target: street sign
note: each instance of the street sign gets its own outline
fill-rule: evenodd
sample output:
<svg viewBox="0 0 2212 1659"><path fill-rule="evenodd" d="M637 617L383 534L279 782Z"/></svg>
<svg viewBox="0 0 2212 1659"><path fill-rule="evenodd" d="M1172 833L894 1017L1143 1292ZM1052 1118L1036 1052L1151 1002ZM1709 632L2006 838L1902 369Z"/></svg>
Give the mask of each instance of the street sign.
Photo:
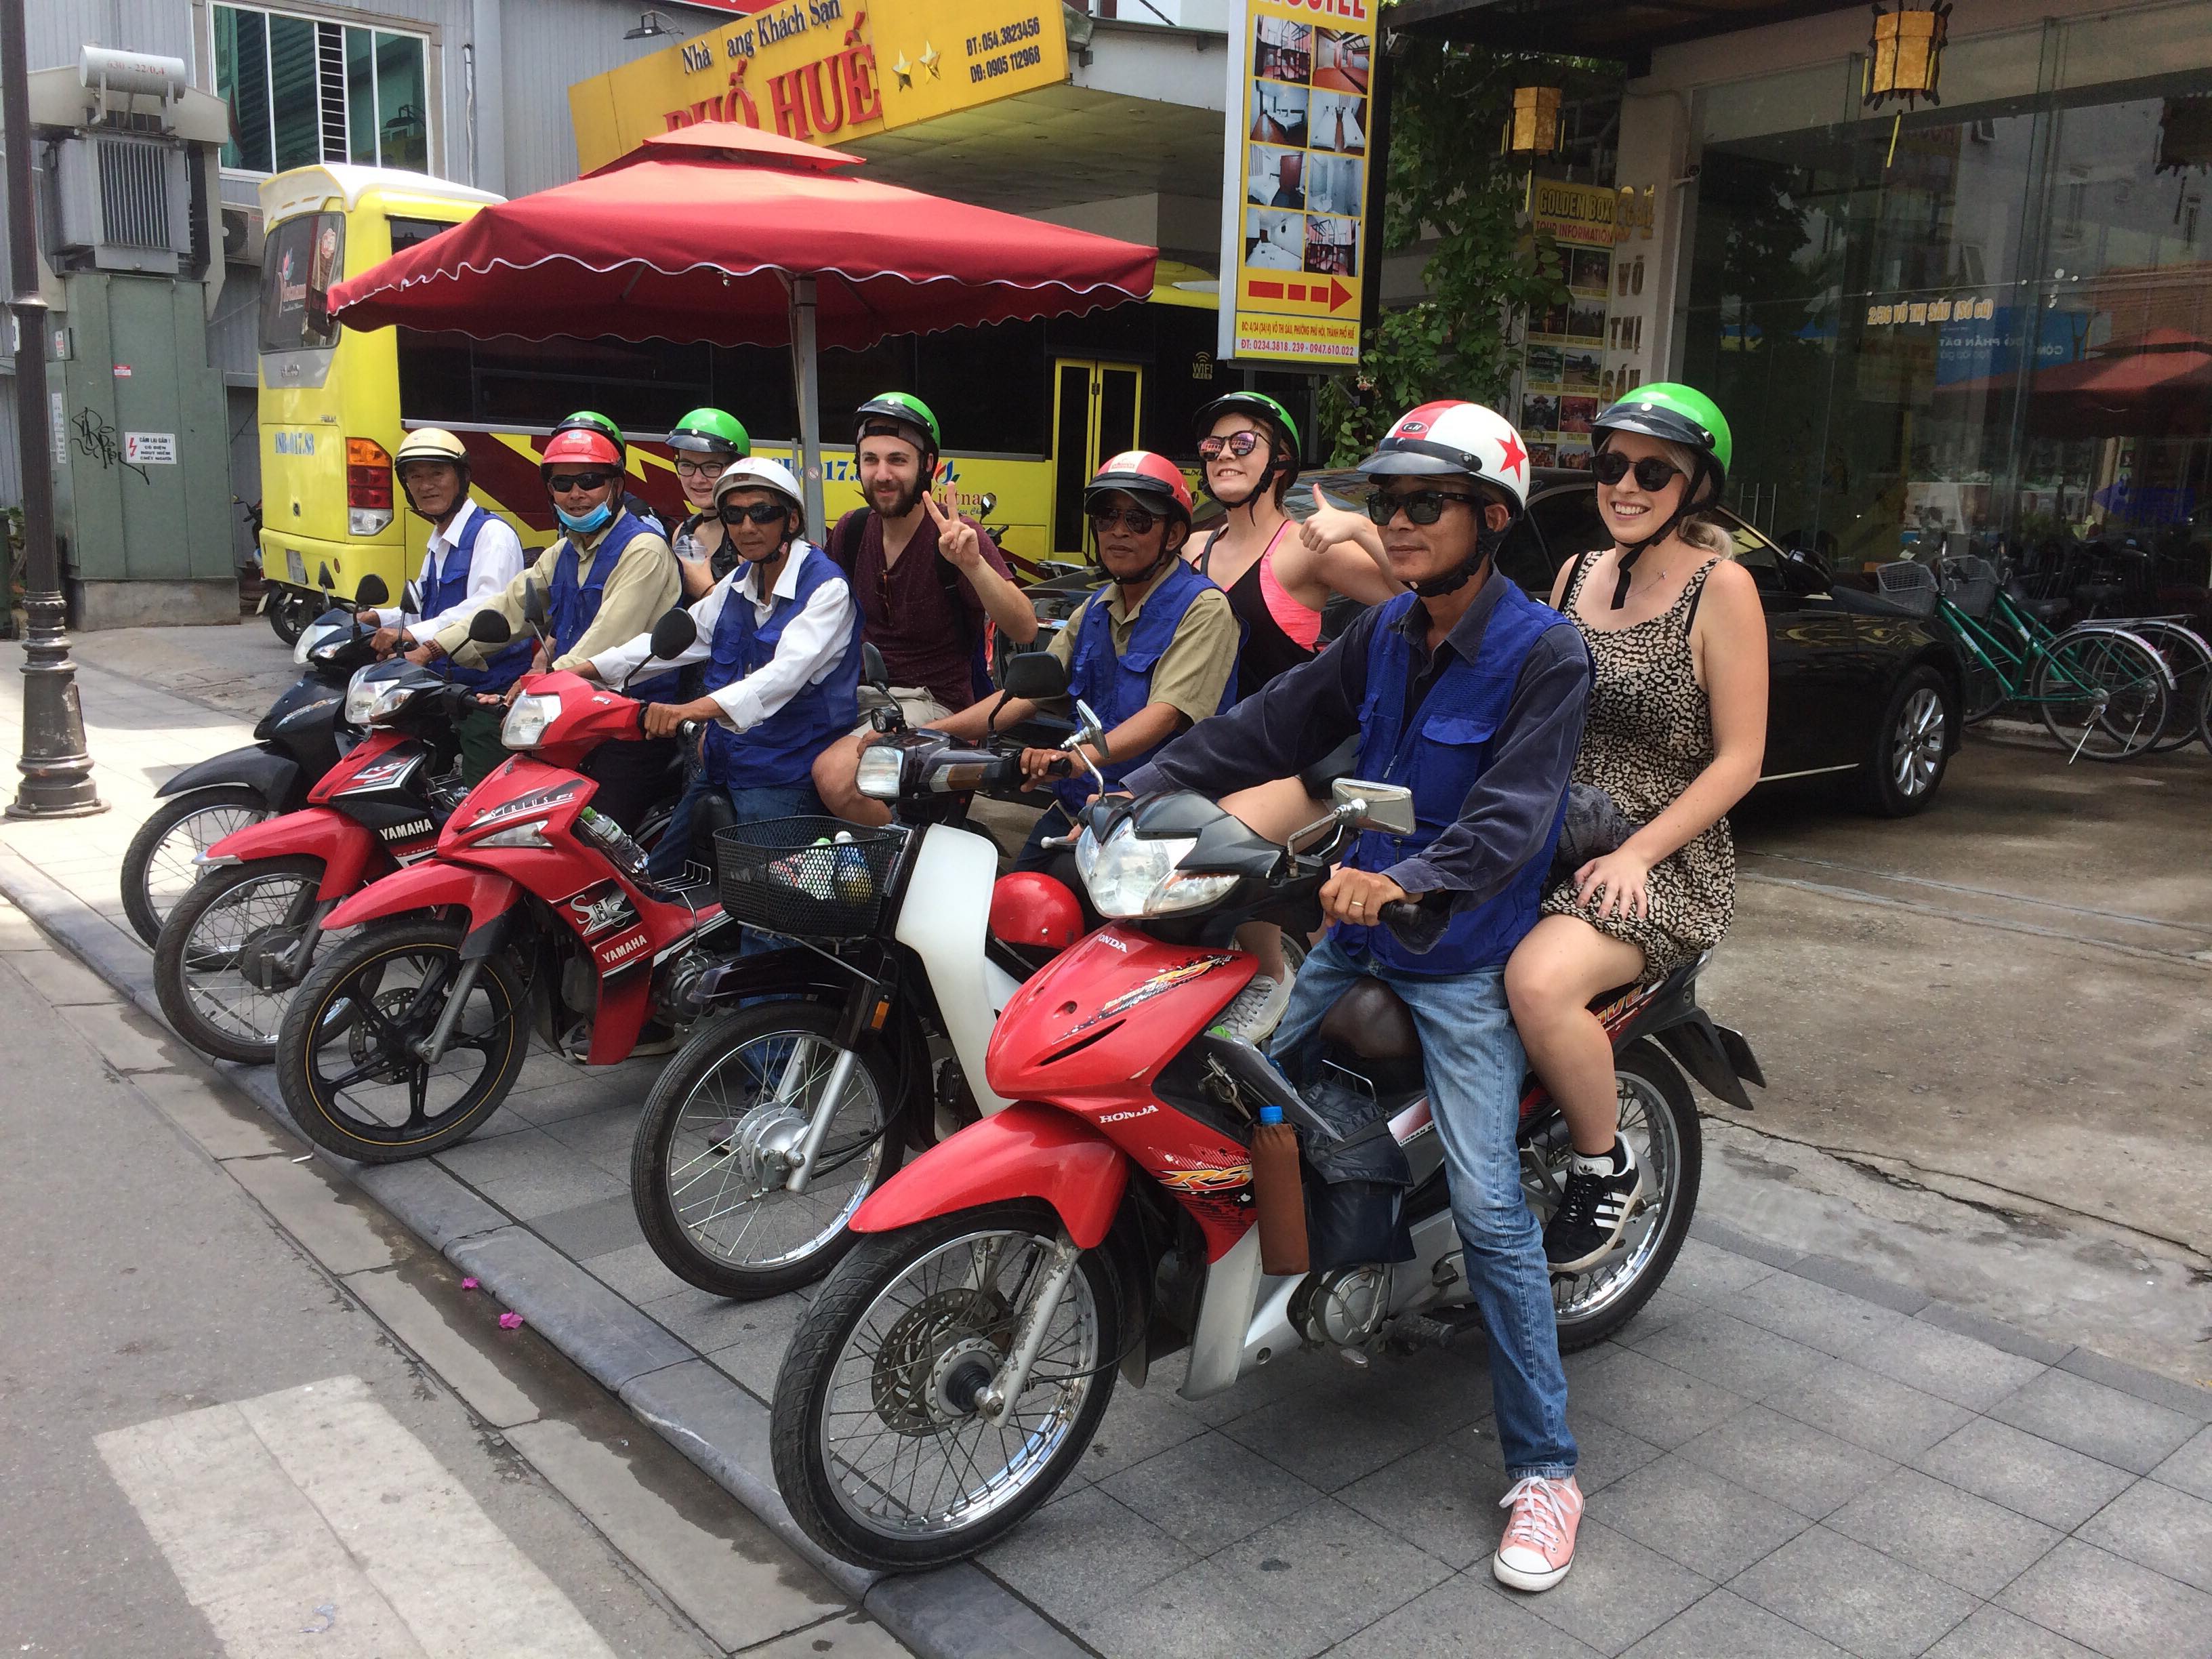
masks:
<svg viewBox="0 0 2212 1659"><path fill-rule="evenodd" d="M1372 252L1364 246L1376 0L1243 0L1230 44L1222 233L1218 356L1319 368L1354 366L1358 361L1363 288Z"/></svg>
<svg viewBox="0 0 2212 1659"><path fill-rule="evenodd" d="M580 168L586 173L635 149L645 137L700 121L734 121L806 142L836 145L1067 80L1066 27L1060 0L785 0L568 88Z"/></svg>

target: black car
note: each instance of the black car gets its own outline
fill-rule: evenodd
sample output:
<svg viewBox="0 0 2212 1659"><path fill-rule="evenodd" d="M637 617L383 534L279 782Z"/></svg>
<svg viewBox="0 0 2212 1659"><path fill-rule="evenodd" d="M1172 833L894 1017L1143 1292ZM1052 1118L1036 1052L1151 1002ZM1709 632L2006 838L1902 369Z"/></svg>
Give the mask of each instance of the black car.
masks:
<svg viewBox="0 0 2212 1659"><path fill-rule="evenodd" d="M1814 553L1788 550L1723 507L1703 514L1727 529L1735 543L1735 558L1753 574L1767 619L1771 669L1769 722L1761 784L1827 777L1851 783L1868 808L1891 817L1915 814L1932 799L1960 740L1960 670L1953 646L1925 623L1881 596L1870 577L1837 575ZM1571 558L1608 544L1589 473L1570 469L1537 469L1533 474L1528 508L1498 554L1498 568L1535 598L1548 598L1558 570ZM1066 574L1028 590L1048 627L1059 625L1097 582L1095 569ZM1332 503L1357 511L1369 489L1358 473L1334 471L1305 476L1285 503L1301 520L1312 510L1309 483L1318 483ZM1334 639L1358 607L1341 599L1332 601L1322 628Z"/></svg>

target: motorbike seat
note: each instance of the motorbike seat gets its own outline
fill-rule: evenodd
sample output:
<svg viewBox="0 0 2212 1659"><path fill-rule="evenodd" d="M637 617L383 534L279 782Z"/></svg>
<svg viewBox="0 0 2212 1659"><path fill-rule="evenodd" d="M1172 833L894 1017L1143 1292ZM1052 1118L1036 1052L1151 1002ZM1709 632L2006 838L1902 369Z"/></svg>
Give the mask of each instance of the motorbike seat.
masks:
<svg viewBox="0 0 2212 1659"><path fill-rule="evenodd" d="M1362 977L1344 992L1322 1017L1317 1033L1323 1042L1339 1044L1363 1059L1378 1061L1419 1059L1420 1048L1416 1028L1407 1006L1387 983L1372 977Z"/></svg>

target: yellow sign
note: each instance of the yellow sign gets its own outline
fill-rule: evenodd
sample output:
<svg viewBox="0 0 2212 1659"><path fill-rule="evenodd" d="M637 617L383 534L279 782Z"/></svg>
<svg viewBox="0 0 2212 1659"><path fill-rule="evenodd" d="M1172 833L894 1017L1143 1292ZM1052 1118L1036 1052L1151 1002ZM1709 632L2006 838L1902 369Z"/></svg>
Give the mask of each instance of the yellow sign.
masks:
<svg viewBox="0 0 2212 1659"><path fill-rule="evenodd" d="M1370 87L1376 43L1377 0L1244 0L1231 44L1222 254L1220 356L1292 362L1308 368L1356 365L1365 270Z"/></svg>
<svg viewBox="0 0 2212 1659"><path fill-rule="evenodd" d="M1616 234L1618 198L1613 191L1604 187L1540 179L1533 180L1533 215L1538 226L1550 230L1559 243L1608 247L1622 238Z"/></svg>
<svg viewBox="0 0 2212 1659"><path fill-rule="evenodd" d="M647 137L703 120L732 120L808 142L837 144L1066 80L1068 71L1065 27L1059 0L787 0L569 88L580 167L587 173L631 151Z"/></svg>

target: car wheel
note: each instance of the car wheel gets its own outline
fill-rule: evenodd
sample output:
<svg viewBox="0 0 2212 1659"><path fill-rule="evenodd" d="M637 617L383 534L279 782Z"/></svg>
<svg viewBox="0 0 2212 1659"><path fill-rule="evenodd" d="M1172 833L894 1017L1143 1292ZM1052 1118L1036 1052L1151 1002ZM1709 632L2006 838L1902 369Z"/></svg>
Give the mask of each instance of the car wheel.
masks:
<svg viewBox="0 0 2212 1659"><path fill-rule="evenodd" d="M1875 734L1875 749L1863 775L1863 789L1869 809L1883 817L1899 817L1917 814L1933 799L1948 763L1951 724L1955 715L1946 684L1936 669L1923 664L1910 669L1895 684Z"/></svg>

